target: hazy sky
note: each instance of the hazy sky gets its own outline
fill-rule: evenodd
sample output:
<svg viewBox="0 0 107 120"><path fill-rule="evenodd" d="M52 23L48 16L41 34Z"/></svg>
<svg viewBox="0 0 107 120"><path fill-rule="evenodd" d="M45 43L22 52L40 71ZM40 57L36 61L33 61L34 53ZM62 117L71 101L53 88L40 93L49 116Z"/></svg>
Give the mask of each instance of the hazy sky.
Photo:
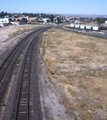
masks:
<svg viewBox="0 0 107 120"><path fill-rule="evenodd" d="M50 13L67 14L94 14L103 15L107 15L107 0L0 0L0 12L3 11L14 13L20 12L21 13L26 12L31 13L29 12L38 13Z"/></svg>

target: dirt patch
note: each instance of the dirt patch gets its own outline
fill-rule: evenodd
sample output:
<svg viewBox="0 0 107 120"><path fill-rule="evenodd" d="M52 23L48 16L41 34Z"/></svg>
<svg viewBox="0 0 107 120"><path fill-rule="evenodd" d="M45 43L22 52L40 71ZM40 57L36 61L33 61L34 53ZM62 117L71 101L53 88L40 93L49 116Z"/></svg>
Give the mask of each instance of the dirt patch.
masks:
<svg viewBox="0 0 107 120"><path fill-rule="evenodd" d="M85 35L78 34L52 28L45 33L43 39L41 40L41 44L42 58L46 65L47 72L48 76L49 77L51 82L54 83L54 86L56 89L59 85L58 89L63 89L62 95L63 95L61 103L66 107L66 111L76 120L78 119L93 120L100 120L107 119L107 86L106 88L107 80L107 48L107 40L105 39L98 38Z"/></svg>
<svg viewBox="0 0 107 120"><path fill-rule="evenodd" d="M0 43L10 37L11 37L11 38L16 36L18 34L22 32L26 32L28 30L38 27L42 26L40 25L29 25L23 26L25 25L21 25L19 26L12 26L1 28L0 29Z"/></svg>

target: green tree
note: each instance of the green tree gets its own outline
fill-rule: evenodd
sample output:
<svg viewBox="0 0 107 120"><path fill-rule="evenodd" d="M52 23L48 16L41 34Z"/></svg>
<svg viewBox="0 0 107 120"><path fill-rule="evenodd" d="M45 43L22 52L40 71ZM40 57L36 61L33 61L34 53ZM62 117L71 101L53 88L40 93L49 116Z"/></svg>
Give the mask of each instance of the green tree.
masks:
<svg viewBox="0 0 107 120"><path fill-rule="evenodd" d="M43 15L45 14L41 13L41 17L45 16Z"/></svg>
<svg viewBox="0 0 107 120"><path fill-rule="evenodd" d="M52 14L50 15L49 16L49 17L53 23L53 18L54 18L56 17Z"/></svg>
<svg viewBox="0 0 107 120"><path fill-rule="evenodd" d="M47 23L49 23L49 20L47 20Z"/></svg>
<svg viewBox="0 0 107 120"><path fill-rule="evenodd" d="M101 24L101 19L102 18L98 17L95 19L98 23L99 24Z"/></svg>
<svg viewBox="0 0 107 120"><path fill-rule="evenodd" d="M8 15L8 13L6 12L3 14Z"/></svg>
<svg viewBox="0 0 107 120"><path fill-rule="evenodd" d="M104 21L107 20L107 18L102 18L98 17L95 19L98 23L99 24L106 22Z"/></svg>
<svg viewBox="0 0 107 120"><path fill-rule="evenodd" d="M35 12L35 17L37 17L37 14Z"/></svg>
<svg viewBox="0 0 107 120"><path fill-rule="evenodd" d="M47 17L46 14L43 14L43 18L46 18Z"/></svg>
<svg viewBox="0 0 107 120"><path fill-rule="evenodd" d="M39 13L37 13L37 17L40 17Z"/></svg>
<svg viewBox="0 0 107 120"><path fill-rule="evenodd" d="M57 17L58 23L62 22L61 21L61 18L59 17Z"/></svg>
<svg viewBox="0 0 107 120"><path fill-rule="evenodd" d="M5 15L3 10L0 14L0 18L1 16L3 18Z"/></svg>
<svg viewBox="0 0 107 120"><path fill-rule="evenodd" d="M105 23L105 22L107 19L107 18L101 18L101 23Z"/></svg>

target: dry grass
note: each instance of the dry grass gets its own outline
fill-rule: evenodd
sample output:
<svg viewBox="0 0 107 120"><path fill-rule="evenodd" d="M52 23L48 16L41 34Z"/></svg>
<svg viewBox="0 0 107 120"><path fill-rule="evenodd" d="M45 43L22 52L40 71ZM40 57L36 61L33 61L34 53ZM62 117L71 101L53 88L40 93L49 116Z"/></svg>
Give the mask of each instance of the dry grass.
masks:
<svg viewBox="0 0 107 120"><path fill-rule="evenodd" d="M67 109L67 110L71 115L73 117L76 119L81 118L81 119L90 120L95 120L99 118L99 120L106 120L107 118L107 40L99 38L69 32L52 28L46 33L45 33L43 38L41 41L41 48L43 52L42 58L43 60L46 64L47 73L51 80L60 86L64 91L64 96L63 103Z"/></svg>

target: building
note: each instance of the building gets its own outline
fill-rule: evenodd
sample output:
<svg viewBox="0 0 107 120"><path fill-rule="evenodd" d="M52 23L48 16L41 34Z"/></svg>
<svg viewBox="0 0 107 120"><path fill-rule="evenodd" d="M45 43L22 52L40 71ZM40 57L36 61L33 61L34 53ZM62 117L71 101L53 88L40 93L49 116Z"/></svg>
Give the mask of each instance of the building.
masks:
<svg viewBox="0 0 107 120"><path fill-rule="evenodd" d="M27 17L24 16L15 18L14 16L10 18L12 22L13 21L21 21L22 19L26 19L28 21L26 22L31 22L36 20L37 18L38 17L33 17L25 16Z"/></svg>
<svg viewBox="0 0 107 120"><path fill-rule="evenodd" d="M0 18L0 26L2 27L10 25L9 24L9 18Z"/></svg>
<svg viewBox="0 0 107 120"><path fill-rule="evenodd" d="M37 19L37 17L30 17L26 16L27 18L28 23L29 22L36 21Z"/></svg>
<svg viewBox="0 0 107 120"><path fill-rule="evenodd" d="M45 23L50 22L50 19L48 18L43 18L43 20Z"/></svg>
<svg viewBox="0 0 107 120"><path fill-rule="evenodd" d="M53 22L55 23L59 23L58 22L57 18L53 18Z"/></svg>
<svg viewBox="0 0 107 120"><path fill-rule="evenodd" d="M9 23L9 18L1 18L0 21L0 23Z"/></svg>
<svg viewBox="0 0 107 120"><path fill-rule="evenodd" d="M76 20L75 23L82 23L78 20Z"/></svg>
<svg viewBox="0 0 107 120"><path fill-rule="evenodd" d="M104 22L107 23L107 20Z"/></svg>
<svg viewBox="0 0 107 120"><path fill-rule="evenodd" d="M76 20L74 20L70 19L69 22L71 23L75 23Z"/></svg>

